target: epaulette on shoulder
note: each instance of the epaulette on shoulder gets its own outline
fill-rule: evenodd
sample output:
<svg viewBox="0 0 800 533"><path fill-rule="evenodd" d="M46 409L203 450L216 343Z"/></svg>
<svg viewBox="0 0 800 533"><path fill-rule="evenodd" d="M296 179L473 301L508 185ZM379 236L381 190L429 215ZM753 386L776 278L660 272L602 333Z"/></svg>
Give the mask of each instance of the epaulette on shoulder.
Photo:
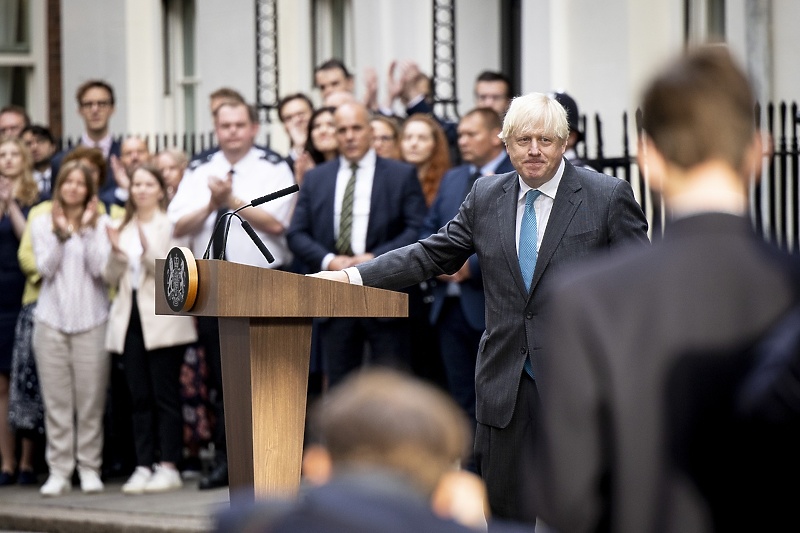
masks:
<svg viewBox="0 0 800 533"><path fill-rule="evenodd" d="M265 149L261 148L261 155L260 159L266 160L273 164L278 164L285 159L277 153L269 149Z"/></svg>
<svg viewBox="0 0 800 533"><path fill-rule="evenodd" d="M209 162L214 155L218 150L213 150L206 153L201 153L195 158L191 161L188 168L191 170L195 170L198 167L204 164Z"/></svg>

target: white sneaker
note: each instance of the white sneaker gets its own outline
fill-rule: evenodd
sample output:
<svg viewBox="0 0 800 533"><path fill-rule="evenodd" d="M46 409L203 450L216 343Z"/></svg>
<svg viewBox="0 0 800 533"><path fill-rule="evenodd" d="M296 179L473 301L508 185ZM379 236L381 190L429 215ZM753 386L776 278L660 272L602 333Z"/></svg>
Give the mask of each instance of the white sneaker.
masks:
<svg viewBox="0 0 800 533"><path fill-rule="evenodd" d="M183 485L179 471L173 468L167 468L160 465L155 465L153 475L147 482L145 486L144 491L148 493L154 493L170 491L180 489Z"/></svg>
<svg viewBox="0 0 800 533"><path fill-rule="evenodd" d="M40 495L44 497L56 497L70 492L72 487L70 481L57 474L50 474L45 484L40 489Z"/></svg>
<svg viewBox="0 0 800 533"><path fill-rule="evenodd" d="M144 493L146 485L153 475L151 470L147 467L143 466L137 466L135 470L126 483L122 487L122 492L126 494L140 494Z"/></svg>
<svg viewBox="0 0 800 533"><path fill-rule="evenodd" d="M79 470L80 484L82 492L87 494L103 492L104 488L104 485L97 473L91 470Z"/></svg>

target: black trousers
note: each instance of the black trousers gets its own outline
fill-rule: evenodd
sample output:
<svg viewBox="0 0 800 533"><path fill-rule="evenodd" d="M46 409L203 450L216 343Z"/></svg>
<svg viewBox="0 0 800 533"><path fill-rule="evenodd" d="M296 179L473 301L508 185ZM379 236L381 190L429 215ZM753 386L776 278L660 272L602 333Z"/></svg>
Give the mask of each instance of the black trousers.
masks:
<svg viewBox="0 0 800 533"><path fill-rule="evenodd" d="M366 362L372 365L385 366L405 371L410 371L410 351L409 324L407 320L399 319L350 318L334 318L320 322L320 338L322 345L323 359L330 386L334 386L352 371L360 367Z"/></svg>
<svg viewBox="0 0 800 533"><path fill-rule="evenodd" d="M447 297L444 302L436 326L438 330L441 357L443 364L449 392L452 397L463 409L468 419L474 444L474 437L476 426L476 406L475 383L476 361L482 330L477 330L470 326L465 317L461 305L459 297ZM476 471L474 456L466 458L462 467L470 471Z"/></svg>
<svg viewBox="0 0 800 533"><path fill-rule="evenodd" d="M482 330L477 330L471 327L464 316L458 297L449 297L445 299L436 325L439 334L440 348L449 390L452 396L463 409L474 426L475 422L475 373L477 356Z"/></svg>
<svg viewBox="0 0 800 533"><path fill-rule="evenodd" d="M516 406L510 422L504 429L478 423L475 440L475 455L479 474L486 483L492 515L497 518L522 522L530 522L536 519L530 515L531 495L526 492L524 476L530 476L529 461L531 450L535 444L536 430L535 418L539 410L539 396L535 381L523 372L517 396Z"/></svg>
<svg viewBox="0 0 800 533"><path fill-rule="evenodd" d="M149 350L145 348L140 316L134 291L130 321L124 345L125 374L131 397L133 432L138 465L149 466L158 461L177 463L182 458L183 446L183 422L180 391L180 373L186 346L182 345Z"/></svg>

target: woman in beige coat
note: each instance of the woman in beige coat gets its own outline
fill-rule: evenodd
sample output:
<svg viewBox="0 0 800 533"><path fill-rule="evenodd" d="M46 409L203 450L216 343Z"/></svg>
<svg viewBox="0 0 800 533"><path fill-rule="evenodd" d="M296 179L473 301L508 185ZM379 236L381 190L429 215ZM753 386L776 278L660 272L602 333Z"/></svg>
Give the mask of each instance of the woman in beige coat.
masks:
<svg viewBox="0 0 800 533"><path fill-rule="evenodd" d="M111 352L122 354L125 359L125 375L131 393L133 428L138 467L121 490L126 493L161 492L181 488L182 482L176 465L182 456L183 446L182 431L183 425L180 394L180 371L186 346L197 339L193 318L155 315L155 283L160 282L161 274L155 271L155 259L165 257L172 245L172 227L165 214L167 188L163 177L155 167L145 165L135 170L131 178L130 197L126 206L126 215L119 228L112 226L107 230L112 249L105 272L106 280L118 291L111 307L105 347Z"/></svg>

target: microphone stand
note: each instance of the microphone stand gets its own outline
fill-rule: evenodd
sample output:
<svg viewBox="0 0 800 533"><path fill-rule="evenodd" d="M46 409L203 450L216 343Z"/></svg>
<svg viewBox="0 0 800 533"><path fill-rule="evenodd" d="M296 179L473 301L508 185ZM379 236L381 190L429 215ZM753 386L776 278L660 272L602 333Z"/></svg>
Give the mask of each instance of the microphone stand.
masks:
<svg viewBox="0 0 800 533"><path fill-rule="evenodd" d="M262 204L298 191L299 187L296 183L291 186L255 199L249 203L231 212L223 214L217 221L212 232L212 236L204 253L203 259L209 259L212 243L222 221L227 217L227 219L224 230L219 260L224 260L228 234L232 218L235 217L239 220L242 227L270 264L274 262L274 258L258 236L248 221L239 216L238 212L244 209Z"/></svg>

